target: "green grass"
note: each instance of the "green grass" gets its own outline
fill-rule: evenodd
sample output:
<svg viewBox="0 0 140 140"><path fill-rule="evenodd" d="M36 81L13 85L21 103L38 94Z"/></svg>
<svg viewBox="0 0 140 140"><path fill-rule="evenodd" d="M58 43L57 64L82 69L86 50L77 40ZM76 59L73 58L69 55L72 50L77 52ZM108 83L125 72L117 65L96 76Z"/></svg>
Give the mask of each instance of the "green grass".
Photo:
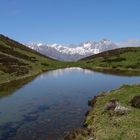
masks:
<svg viewBox="0 0 140 140"><path fill-rule="evenodd" d="M95 140L139 140L140 136L140 109L131 107L130 102L133 97L137 95L140 95L140 85L124 85L118 89L110 91L111 92L107 93L107 96L98 97L97 100L97 101L94 107L90 112L86 119L85 124L86 122L88 126L86 127L93 129L94 131L94 136ZM104 109L105 105L110 99L118 99L121 104L131 110L127 115L118 116L116 115L110 116L108 112L104 113L102 113Z"/></svg>
<svg viewBox="0 0 140 140"><path fill-rule="evenodd" d="M61 68L67 67L67 63L62 62L58 61L55 60L38 53L38 52L35 51L30 49L23 45L9 38L2 35L0 35L0 84L1 84L15 80L21 79L26 77L30 77L31 76L36 75L44 71Z"/></svg>
<svg viewBox="0 0 140 140"><path fill-rule="evenodd" d="M81 62L83 62L83 64L81 66L91 69L99 71L107 72L112 73L118 74L135 75L140 75L140 47L130 47L128 48L123 48L112 50L105 52L103 52L99 54L82 59Z"/></svg>

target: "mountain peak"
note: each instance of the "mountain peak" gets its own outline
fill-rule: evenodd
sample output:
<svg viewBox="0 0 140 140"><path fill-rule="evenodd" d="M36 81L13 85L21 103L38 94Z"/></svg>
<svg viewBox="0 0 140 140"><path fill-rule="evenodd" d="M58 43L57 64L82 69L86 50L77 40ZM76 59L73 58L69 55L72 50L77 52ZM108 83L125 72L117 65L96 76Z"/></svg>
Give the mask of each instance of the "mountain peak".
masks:
<svg viewBox="0 0 140 140"><path fill-rule="evenodd" d="M78 45L70 45L52 44L41 44L43 43L33 44L35 43L27 45L29 47L43 54L56 59L66 61L75 61L85 57L99 53L105 51L117 48L119 47L114 43L109 40L105 38L98 42L92 41L87 41L82 43Z"/></svg>
<svg viewBox="0 0 140 140"><path fill-rule="evenodd" d="M110 43L112 42L108 39L104 38L99 42L106 44L106 43Z"/></svg>

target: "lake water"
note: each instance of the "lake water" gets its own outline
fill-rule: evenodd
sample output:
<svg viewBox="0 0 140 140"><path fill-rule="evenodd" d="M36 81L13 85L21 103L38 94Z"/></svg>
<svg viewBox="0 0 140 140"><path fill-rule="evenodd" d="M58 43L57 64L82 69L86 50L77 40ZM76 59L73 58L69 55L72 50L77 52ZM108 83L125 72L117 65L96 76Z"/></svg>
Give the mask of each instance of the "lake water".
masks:
<svg viewBox="0 0 140 140"><path fill-rule="evenodd" d="M38 76L32 81L6 96L0 98L0 140L57 140L62 139L62 136L67 132L73 129L78 127L82 127L82 124L85 117L84 114L89 108L87 104L88 100L92 98L100 92L107 91L112 89L117 88L123 84L128 83L136 83L140 82L140 77L136 76L129 77L125 76L118 76L100 73L84 69L78 68L66 68L52 71L42 74Z"/></svg>

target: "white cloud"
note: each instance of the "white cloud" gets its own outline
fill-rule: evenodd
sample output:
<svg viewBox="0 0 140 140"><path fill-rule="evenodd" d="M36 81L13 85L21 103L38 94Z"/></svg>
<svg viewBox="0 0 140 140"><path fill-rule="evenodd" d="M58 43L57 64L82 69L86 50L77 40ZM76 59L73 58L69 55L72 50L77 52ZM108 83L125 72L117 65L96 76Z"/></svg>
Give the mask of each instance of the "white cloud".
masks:
<svg viewBox="0 0 140 140"><path fill-rule="evenodd" d="M119 45L117 46L124 47L139 47L140 45L140 39L131 39L117 43Z"/></svg>

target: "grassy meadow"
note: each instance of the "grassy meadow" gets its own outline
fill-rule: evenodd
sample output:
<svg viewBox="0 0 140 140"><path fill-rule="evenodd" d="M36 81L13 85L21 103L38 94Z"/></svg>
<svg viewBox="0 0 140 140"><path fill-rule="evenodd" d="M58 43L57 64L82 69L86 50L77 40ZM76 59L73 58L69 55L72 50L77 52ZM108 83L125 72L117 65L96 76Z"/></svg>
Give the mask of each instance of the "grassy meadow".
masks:
<svg viewBox="0 0 140 140"><path fill-rule="evenodd" d="M94 106L94 108L92 108L86 119L85 123L87 124L87 127L94 130L94 138L97 140L139 140L140 136L140 125L139 127L140 121L140 109L132 107L130 102L133 97L136 96L140 95L140 85L138 84L134 85L124 85L119 88L120 89L113 90L107 93L106 96L104 96L98 97L96 102ZM122 105L130 109L130 111L128 114L124 115L118 115L112 114L111 116L111 112L109 112L103 113L105 105L110 99L118 99L121 104Z"/></svg>

